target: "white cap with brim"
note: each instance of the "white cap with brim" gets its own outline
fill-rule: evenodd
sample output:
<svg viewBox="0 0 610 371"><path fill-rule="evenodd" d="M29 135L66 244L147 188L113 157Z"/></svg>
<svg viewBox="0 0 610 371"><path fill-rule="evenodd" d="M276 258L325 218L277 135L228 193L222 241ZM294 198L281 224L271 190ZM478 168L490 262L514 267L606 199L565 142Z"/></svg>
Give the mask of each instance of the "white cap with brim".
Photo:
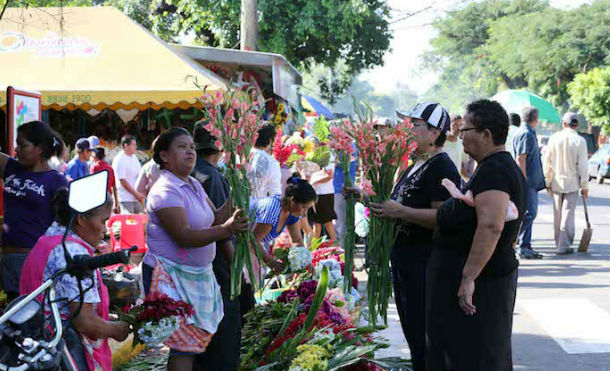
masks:
<svg viewBox="0 0 610 371"><path fill-rule="evenodd" d="M578 126L579 122L577 115L575 112L566 112L563 116L562 121L572 126Z"/></svg>
<svg viewBox="0 0 610 371"><path fill-rule="evenodd" d="M408 111L396 111L397 116L401 119L410 118L420 119L426 122L432 126L444 132L448 130L450 126L450 118L448 112L439 103L427 102L419 103Z"/></svg>

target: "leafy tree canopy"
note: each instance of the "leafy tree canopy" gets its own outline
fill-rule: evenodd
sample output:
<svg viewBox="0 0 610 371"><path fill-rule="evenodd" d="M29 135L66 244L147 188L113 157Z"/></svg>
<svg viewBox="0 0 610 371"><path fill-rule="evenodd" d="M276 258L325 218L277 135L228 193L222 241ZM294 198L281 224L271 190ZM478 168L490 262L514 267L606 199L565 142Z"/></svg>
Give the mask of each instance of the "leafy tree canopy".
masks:
<svg viewBox="0 0 610 371"><path fill-rule="evenodd" d="M391 36L389 28L389 8L384 0L258 0L259 46L260 51L277 53L286 57L291 63L308 71L317 64L336 69L336 75L330 83L326 75L320 81L326 88L321 91L323 97L331 100L348 87L350 77L364 70L383 63L383 56L389 48ZM165 0L160 3L154 0L111 0L106 2L117 6L130 16L166 41L178 41L183 34L195 34L197 44L233 48L239 45L241 0Z"/></svg>
<svg viewBox="0 0 610 371"><path fill-rule="evenodd" d="M592 69L586 73L577 74L573 81L568 84L568 91L570 95L570 100L573 105L580 110L591 123L599 126L606 134L610 133L610 67Z"/></svg>
<svg viewBox="0 0 610 371"><path fill-rule="evenodd" d="M610 61L610 0L599 0L572 10L552 9L545 0L484 0L479 2L472 2L464 8L449 12L447 16L434 22L438 34L431 42L433 49L423 57L427 68L435 69L441 73L439 81L426 95L431 96L440 95L438 100L455 109L460 109L472 99L489 97L504 88L527 88L545 97L558 106L567 105L567 85L576 74L598 66L607 65ZM439 98L446 98L449 102L444 102Z"/></svg>

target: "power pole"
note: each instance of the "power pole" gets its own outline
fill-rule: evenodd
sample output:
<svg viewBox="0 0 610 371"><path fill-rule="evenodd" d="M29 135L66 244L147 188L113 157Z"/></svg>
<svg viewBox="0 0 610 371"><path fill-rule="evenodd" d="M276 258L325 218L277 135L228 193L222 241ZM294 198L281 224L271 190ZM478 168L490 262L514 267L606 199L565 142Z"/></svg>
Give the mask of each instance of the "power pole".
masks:
<svg viewBox="0 0 610 371"><path fill-rule="evenodd" d="M257 10L257 0L241 0L241 17L240 50L250 50L254 51L258 50L258 33Z"/></svg>

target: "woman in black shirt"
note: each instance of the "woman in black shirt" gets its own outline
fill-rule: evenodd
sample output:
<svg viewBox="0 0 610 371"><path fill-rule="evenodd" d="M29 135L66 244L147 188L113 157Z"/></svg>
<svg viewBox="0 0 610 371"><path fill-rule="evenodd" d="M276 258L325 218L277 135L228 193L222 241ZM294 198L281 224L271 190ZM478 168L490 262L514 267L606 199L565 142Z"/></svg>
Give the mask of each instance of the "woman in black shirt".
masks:
<svg viewBox="0 0 610 371"><path fill-rule="evenodd" d="M370 208L375 216L393 218L397 219L397 237L391 253L392 275L396 304L404 334L408 342L415 371L425 370L425 302L426 292L425 283L426 267L433 245L432 237L433 227L412 223L401 218L401 211L407 207L419 209L437 208L450 197L448 192L440 183L445 177L459 185L460 179L458 171L448 155L442 151L450 123L448 113L439 103L423 103L415 106L409 115L412 121L414 137L418 145L415 151L417 159L405 172L395 186L390 200L382 204L371 203ZM406 116L397 112L402 119Z"/></svg>
<svg viewBox="0 0 610 371"><path fill-rule="evenodd" d="M479 165L469 182L462 191L472 191L474 198L474 207L467 206L463 201L451 198L437 210L407 210L405 218L418 223L436 225L434 238L436 245L429 260L427 276L426 329L427 337L427 369L432 370L504 371L512 369L511 337L513 312L516 293L518 263L511 247L516 238L525 210L524 178L515 162L504 147L508 129L508 115L498 103L487 100L480 100L470 104L464 117L464 125L460 131L465 151L475 159ZM507 208L511 201L517 206L519 216L517 220L506 221Z"/></svg>

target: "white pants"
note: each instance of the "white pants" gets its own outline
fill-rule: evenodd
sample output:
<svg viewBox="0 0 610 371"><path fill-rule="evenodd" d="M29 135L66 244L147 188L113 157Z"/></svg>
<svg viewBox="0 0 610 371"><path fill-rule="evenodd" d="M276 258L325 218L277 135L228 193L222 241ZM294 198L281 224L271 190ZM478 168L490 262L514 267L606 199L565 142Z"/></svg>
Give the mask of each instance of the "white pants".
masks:
<svg viewBox="0 0 610 371"><path fill-rule="evenodd" d="M143 213L145 212L143 207L141 203L137 201L129 201L127 202L120 202L119 201L121 214L136 214Z"/></svg>
<svg viewBox="0 0 610 371"><path fill-rule="evenodd" d="M563 193L552 193L553 197L554 211L554 234L556 246L559 250L564 250L571 247L574 241L575 235L575 212L578 201L579 192Z"/></svg>
<svg viewBox="0 0 610 371"><path fill-rule="evenodd" d="M341 245L343 245L343 237L346 231L346 204L345 199L343 195L339 193L334 193L334 210L337 217L335 220L335 226L336 234L337 238Z"/></svg>

